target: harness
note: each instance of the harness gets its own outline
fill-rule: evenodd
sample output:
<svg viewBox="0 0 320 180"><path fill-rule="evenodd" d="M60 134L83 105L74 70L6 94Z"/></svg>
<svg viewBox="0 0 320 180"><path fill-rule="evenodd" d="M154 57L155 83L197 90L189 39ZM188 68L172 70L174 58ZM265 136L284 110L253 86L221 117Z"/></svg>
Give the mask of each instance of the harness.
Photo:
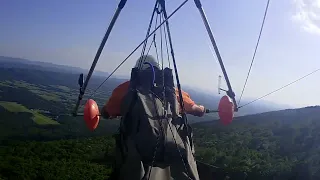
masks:
<svg viewBox="0 0 320 180"><path fill-rule="evenodd" d="M193 157L194 149L192 143L190 127L186 126L184 119L179 114L179 105L176 97L172 72L171 68L166 68L162 70L151 68L144 70L139 70L139 68L133 68L131 72L130 87L122 103L121 112L122 118L120 123L119 134L116 139L117 151L119 154L116 165L118 170L117 173L121 175L124 171L127 173L137 174L137 179L146 178L150 179L152 169L156 167L160 170L169 174L173 164L179 164L184 168L179 170L186 173L190 180L189 174L194 174L192 179L197 179L197 172L190 163L195 164ZM140 172L140 174L134 173L132 169L125 168L126 165L130 166L129 162L137 165L140 164L140 170L134 170ZM165 175L161 175L163 178Z"/></svg>

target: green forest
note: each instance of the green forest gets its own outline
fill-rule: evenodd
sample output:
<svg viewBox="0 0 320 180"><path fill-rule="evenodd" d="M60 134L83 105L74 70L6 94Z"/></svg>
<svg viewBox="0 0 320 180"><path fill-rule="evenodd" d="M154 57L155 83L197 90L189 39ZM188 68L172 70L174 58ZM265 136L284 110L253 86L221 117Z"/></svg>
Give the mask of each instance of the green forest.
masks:
<svg viewBox="0 0 320 180"><path fill-rule="evenodd" d="M113 136L117 131L119 124L118 119L110 120L102 119L97 129L93 132L89 131L86 127L82 117L73 117L69 115L76 101L79 90L77 85L78 75L38 70L28 70L20 68L1 68L0 75L0 179L83 179L108 179L111 172L114 156L114 140ZM192 124L196 149L196 158L199 162L208 164L210 169L217 179L223 179L227 178L236 180L251 179L275 179L279 180L292 179L311 180L320 178L320 107L315 106L298 109L291 109L245 116L235 118L232 124L228 126L223 126L211 116L206 116L201 122ZM94 97L100 107L104 104L112 91L111 90L124 80L110 79ZM88 95L104 79L99 77L94 77L89 85ZM191 122L196 122L196 119L191 119Z"/></svg>

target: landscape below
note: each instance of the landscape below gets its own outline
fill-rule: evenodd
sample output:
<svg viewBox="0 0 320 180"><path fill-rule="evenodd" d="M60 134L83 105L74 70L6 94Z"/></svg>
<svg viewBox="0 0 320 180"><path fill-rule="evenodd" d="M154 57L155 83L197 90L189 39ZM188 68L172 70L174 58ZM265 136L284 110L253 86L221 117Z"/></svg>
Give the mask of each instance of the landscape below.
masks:
<svg viewBox="0 0 320 180"><path fill-rule="evenodd" d="M69 115L73 108L79 91L77 83L78 74L38 67L16 66L0 66L0 175L0 179L107 179L111 172L111 168L114 158L113 154L114 144L113 134L117 132L119 124L119 120L101 120L97 129L93 132L89 131L86 127L82 117L73 117ZM216 120L216 116L206 116L201 118L188 117L193 126L197 160L218 167L217 172L227 175L232 179L244 179L244 175L249 179L299 179L308 180L320 178L320 107L315 106L298 109L290 109L245 116L235 118L232 124L228 126L223 126ZM94 97L100 107L106 102L114 87L125 80L112 78L108 81ZM89 85L88 95L105 79L100 76L94 76ZM212 99L213 106L218 103Z"/></svg>

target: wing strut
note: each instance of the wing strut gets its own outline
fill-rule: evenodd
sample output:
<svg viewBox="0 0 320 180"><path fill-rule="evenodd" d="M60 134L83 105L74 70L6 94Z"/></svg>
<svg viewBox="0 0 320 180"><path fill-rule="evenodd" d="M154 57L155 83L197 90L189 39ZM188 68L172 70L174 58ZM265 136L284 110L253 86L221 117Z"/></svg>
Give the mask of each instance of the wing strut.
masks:
<svg viewBox="0 0 320 180"><path fill-rule="evenodd" d="M227 95L231 98L234 104L234 109L237 113L238 109L237 103L235 99L235 94L232 89L231 84L229 79L225 68L219 51L216 43L210 26L204 11L202 7L200 0L194 0L195 3L201 15L201 17L203 21L209 36L212 44L214 48L216 54L222 71L224 75L228 88L227 92L226 90Z"/></svg>
<svg viewBox="0 0 320 180"><path fill-rule="evenodd" d="M107 30L103 39L101 43L94 59L91 67L85 81L84 80L84 84L80 84L79 82L80 88L80 90L77 103L76 104L73 114L74 117L75 115L76 117L79 106L84 94L87 87L89 81L92 75L96 65L98 61L104 47L108 38L115 23L121 11L125 5L127 1L128 0L121 0L119 3L114 15Z"/></svg>

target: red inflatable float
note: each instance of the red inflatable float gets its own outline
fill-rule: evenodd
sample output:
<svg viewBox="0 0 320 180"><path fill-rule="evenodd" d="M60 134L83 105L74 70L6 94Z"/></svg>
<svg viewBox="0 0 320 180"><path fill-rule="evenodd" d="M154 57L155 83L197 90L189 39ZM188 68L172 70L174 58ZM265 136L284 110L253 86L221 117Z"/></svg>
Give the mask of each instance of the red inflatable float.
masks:
<svg viewBox="0 0 320 180"><path fill-rule="evenodd" d="M227 125L231 123L233 119L234 115L234 105L232 101L229 97L225 95L220 100L218 108L218 113L220 118L220 122L225 125Z"/></svg>
<svg viewBox="0 0 320 180"><path fill-rule="evenodd" d="M94 100L90 99L86 102L84 109L84 119L86 124L89 129L90 130L92 131L96 129L99 123L100 118L100 114L99 109L97 104Z"/></svg>

